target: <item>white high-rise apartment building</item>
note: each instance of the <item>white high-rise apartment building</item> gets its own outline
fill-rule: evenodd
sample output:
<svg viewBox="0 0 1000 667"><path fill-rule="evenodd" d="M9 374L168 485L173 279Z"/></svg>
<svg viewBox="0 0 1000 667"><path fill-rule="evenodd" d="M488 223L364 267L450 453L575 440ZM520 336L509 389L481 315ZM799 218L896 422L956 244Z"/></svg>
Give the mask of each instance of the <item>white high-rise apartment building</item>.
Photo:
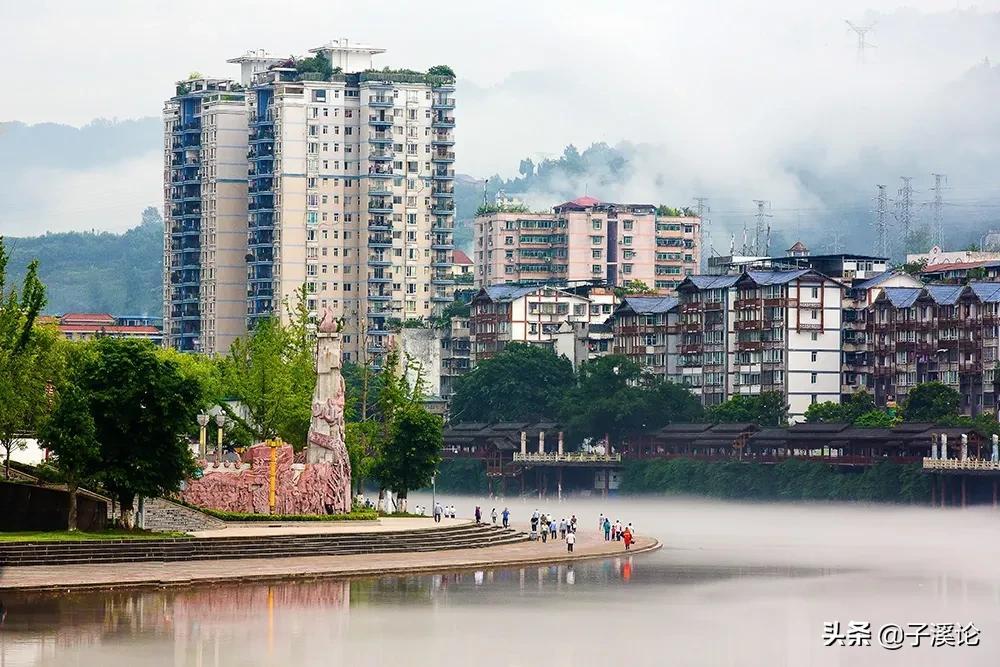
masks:
<svg viewBox="0 0 1000 667"><path fill-rule="evenodd" d="M308 309L316 315L325 306L345 320L344 346L347 359L378 364L389 343L391 320L426 318L440 313L453 297L452 263L454 211L454 77L447 73L372 69L372 57L385 50L337 40L311 50L314 58L328 59L334 74L328 76L258 50L228 61L242 65L242 84L217 80L183 81L184 92L167 102L165 187L167 210L165 304L165 331L171 346L224 354L232 340L265 315L286 318L304 286Z"/></svg>
<svg viewBox="0 0 1000 667"><path fill-rule="evenodd" d="M454 78L408 71L372 70L371 59L384 50L339 40L310 51L329 60L335 72L324 81L320 75L278 65L255 74L246 95L249 119L248 290L248 324L271 313L286 318L285 302L294 303L305 284L309 311L316 312L327 306L345 321L344 349L346 358L377 365L389 342L390 321L435 316L453 299L452 255L454 208Z"/></svg>
<svg viewBox="0 0 1000 667"><path fill-rule="evenodd" d="M223 79L196 78L177 83L176 95L166 102L164 110L164 335L167 345L181 350L225 353L234 339L245 332L246 318L247 188L247 118L243 89L235 82Z"/></svg>

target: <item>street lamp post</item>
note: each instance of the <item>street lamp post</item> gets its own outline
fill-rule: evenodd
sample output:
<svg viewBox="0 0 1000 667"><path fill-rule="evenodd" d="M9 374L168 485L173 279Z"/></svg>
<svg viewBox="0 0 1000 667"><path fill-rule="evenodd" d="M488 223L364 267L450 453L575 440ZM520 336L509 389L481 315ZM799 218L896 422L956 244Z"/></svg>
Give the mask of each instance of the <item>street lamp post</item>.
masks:
<svg viewBox="0 0 1000 667"><path fill-rule="evenodd" d="M218 427L218 439L216 455L216 460L218 465L221 466L222 462L223 431L223 428L226 422L226 417L224 413L220 412L215 416L215 420Z"/></svg>
<svg viewBox="0 0 1000 667"><path fill-rule="evenodd" d="M203 413L197 414L197 421L200 427L200 456L202 460L207 459L207 434L206 429L210 419L209 415Z"/></svg>

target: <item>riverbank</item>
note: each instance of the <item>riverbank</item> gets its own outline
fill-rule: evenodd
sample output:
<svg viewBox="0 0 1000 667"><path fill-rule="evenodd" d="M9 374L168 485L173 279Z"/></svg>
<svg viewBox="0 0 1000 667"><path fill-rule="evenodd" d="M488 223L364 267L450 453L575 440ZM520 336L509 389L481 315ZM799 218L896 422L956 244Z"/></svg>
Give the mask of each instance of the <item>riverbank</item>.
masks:
<svg viewBox="0 0 1000 667"><path fill-rule="evenodd" d="M0 575L0 591L82 590L180 586L327 578L366 577L390 574L410 574L560 563L617 556L625 554L623 542L607 542L595 531L580 531L574 553L568 553L563 541L523 541L504 545L422 552L373 553L326 556L302 556L271 558L239 558L205 561L113 563L100 564L48 565L24 567L4 567ZM639 537L629 553L642 553L658 549L662 545L653 537ZM276 535L285 530L296 530L299 535L305 527L276 527L268 534ZM472 522L456 520L450 526ZM371 526L363 532L372 532Z"/></svg>

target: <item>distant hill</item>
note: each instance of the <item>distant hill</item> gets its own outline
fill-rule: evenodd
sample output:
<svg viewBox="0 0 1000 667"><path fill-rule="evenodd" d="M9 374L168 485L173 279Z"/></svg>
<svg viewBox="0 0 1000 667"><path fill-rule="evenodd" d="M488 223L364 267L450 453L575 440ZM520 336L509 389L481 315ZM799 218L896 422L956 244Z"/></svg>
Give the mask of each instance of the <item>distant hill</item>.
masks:
<svg viewBox="0 0 1000 667"><path fill-rule="evenodd" d="M160 315L162 310L162 290L163 221L156 209L150 207L143 211L141 223L122 234L85 232L51 233L35 237L9 237L4 239L11 255L9 268L12 278L19 283L29 262L36 257L40 263L40 276L48 291L47 313L58 314L75 311L106 312L118 315Z"/></svg>

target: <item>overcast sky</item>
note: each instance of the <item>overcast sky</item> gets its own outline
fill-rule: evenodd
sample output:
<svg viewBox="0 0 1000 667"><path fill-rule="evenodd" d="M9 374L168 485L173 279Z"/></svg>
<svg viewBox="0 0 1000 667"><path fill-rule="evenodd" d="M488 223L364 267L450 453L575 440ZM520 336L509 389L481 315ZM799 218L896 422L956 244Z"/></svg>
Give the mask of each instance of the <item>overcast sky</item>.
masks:
<svg viewBox="0 0 1000 667"><path fill-rule="evenodd" d="M194 71L213 76L238 76L238 68L224 61L253 47L280 54L300 54L332 38L346 37L389 49L376 63L418 69L437 64L451 64L460 78L457 138L460 171L478 176L515 172L519 158L557 156L566 144L631 141L663 145L672 184L637 183L627 195L682 204L698 193L746 204L755 196L804 207L814 203L787 169L789 153L804 154L825 170L850 170L860 151L888 147L897 153L915 138L948 129L922 126L941 89L987 57L1000 63L1000 0L768 0L705 0L622 2L575 0L488 3L454 0L427 2L277 2L253 0L93 1L10 0L0 5L0 43L10 59L0 120L83 124L93 119L157 116L175 81ZM153 149L143 157L65 175L71 188L50 205L79 210L72 198L93 191L94 183L109 183L105 195L121 204L157 203L160 197L159 153ZM843 20L874 24L867 66L856 63L855 38ZM77 226L120 227L126 222L89 210ZM15 223L0 216L0 232L11 231Z"/></svg>

